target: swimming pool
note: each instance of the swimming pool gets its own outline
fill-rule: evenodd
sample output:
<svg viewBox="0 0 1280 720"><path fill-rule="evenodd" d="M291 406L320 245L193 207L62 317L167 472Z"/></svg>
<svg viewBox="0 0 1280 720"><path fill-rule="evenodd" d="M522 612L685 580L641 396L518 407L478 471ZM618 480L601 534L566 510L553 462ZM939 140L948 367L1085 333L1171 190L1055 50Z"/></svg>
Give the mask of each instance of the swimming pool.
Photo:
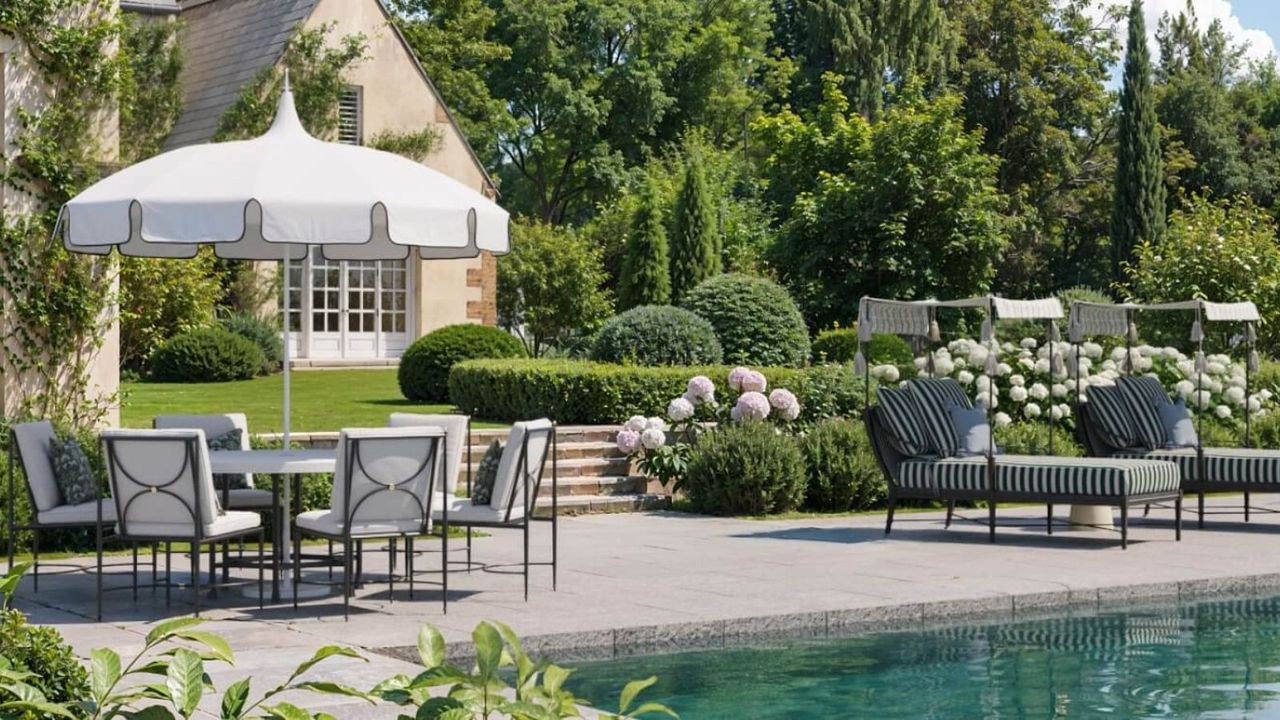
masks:
<svg viewBox="0 0 1280 720"><path fill-rule="evenodd" d="M1280 718L1280 597L1219 602L1157 610L886 634L785 644L621 659L579 665L568 686L578 695L595 699L607 710L625 681L657 674L659 682L642 697L666 703L687 720L865 718L1161 718Z"/></svg>

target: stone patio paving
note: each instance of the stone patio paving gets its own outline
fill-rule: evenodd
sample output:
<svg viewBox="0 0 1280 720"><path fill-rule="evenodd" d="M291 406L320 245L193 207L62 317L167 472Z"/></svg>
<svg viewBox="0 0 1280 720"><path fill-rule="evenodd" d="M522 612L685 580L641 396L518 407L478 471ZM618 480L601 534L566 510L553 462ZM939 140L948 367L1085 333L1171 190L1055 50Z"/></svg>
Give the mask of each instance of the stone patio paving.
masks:
<svg viewBox="0 0 1280 720"><path fill-rule="evenodd" d="M1150 518L1131 521L1129 550L1121 551L1116 533L1059 530L1047 538L1041 508L1002 510L997 544L986 542L985 511L968 510L946 531L937 512L900 515L892 536L884 538L882 516L756 521L664 513L583 516L561 519L559 591L552 593L550 567L533 567L529 602L522 600L519 531L499 531L475 541L475 560L490 566L467 573L461 565L451 572L449 614L441 614L438 544L428 543L416 566L422 574L413 602L404 583L397 583L393 602L384 583L368 583L353 604L350 621L344 621L338 596L308 601L296 613L286 604L259 611L254 601L227 590L206 605L206 628L225 635L239 656L236 668L213 667L215 685L252 674L256 693L278 681L322 644L339 643L361 648L369 662L343 660L325 664L316 674L363 688L394 673L417 673L412 647L421 624L433 623L463 654L476 621L492 618L511 624L534 654L573 659L745 643L771 634L816 636L919 626L923 623L1005 619L1032 614L1086 612L1118 605L1280 592L1280 515L1255 514L1247 526L1238 515L1211 517L1206 530L1197 530L1188 513L1182 543L1174 543L1171 511L1155 509ZM172 608L164 607L163 593L142 589L138 603L131 601L127 572L111 572L104 623L93 623L93 581L87 574L43 575L38 595L24 582L18 601L35 622L55 626L81 654L99 645L135 653L150 621L191 612L189 589L174 589ZM391 708L375 708L314 696L294 700L347 718L396 716ZM549 524L534 525L534 560L550 558ZM366 573L386 572L386 553L368 551ZM1239 508L1239 497L1210 502L1215 509Z"/></svg>

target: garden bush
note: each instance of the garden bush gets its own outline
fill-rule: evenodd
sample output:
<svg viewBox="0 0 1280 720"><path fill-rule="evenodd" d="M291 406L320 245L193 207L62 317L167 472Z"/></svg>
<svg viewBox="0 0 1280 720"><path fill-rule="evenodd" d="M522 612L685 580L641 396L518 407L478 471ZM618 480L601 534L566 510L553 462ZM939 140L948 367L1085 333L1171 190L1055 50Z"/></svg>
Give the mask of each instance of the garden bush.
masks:
<svg viewBox="0 0 1280 720"><path fill-rule="evenodd" d="M89 696L88 675L74 651L54 628L31 625L23 613L15 609L0 609L0 656L14 664L18 670L25 670L33 674L25 682L41 692L48 701L55 703L73 703ZM2 713L0 715L21 719L47 717L43 714L19 712L13 715Z"/></svg>
<svg viewBox="0 0 1280 720"><path fill-rule="evenodd" d="M804 455L807 478L804 503L806 507L817 510L834 511L861 510L877 507L886 497L887 490L883 474L876 461L863 425L859 422L833 419L820 423L802 437L800 443Z"/></svg>
<svg viewBox="0 0 1280 720"><path fill-rule="evenodd" d="M440 328L416 340L402 355L397 376L401 392L407 399L422 402L444 402L448 396L448 376L451 367L459 361L482 358L510 358L524 355L524 346L518 339L504 331L493 327L471 324L458 324Z"/></svg>
<svg viewBox="0 0 1280 720"><path fill-rule="evenodd" d="M264 359L261 374L270 374L280 369L283 359L283 346L280 326L266 321L250 313L237 313L221 319L219 323L222 328L252 341L262 352Z"/></svg>
<svg viewBox="0 0 1280 720"><path fill-rule="evenodd" d="M173 337L160 346L153 355L151 377L155 381L192 383L199 382L221 382L254 378L266 363L262 351L253 341L224 329L215 327L192 330Z"/></svg>
<svg viewBox="0 0 1280 720"><path fill-rule="evenodd" d="M595 361L644 365L683 365L716 364L722 361L723 352L713 327L703 318L687 310L671 306L650 305L632 308L607 321L596 337L590 357Z"/></svg>
<svg viewBox="0 0 1280 720"><path fill-rule="evenodd" d="M658 367L628 366L568 360L511 359L464 361L454 366L449 376L449 400L461 410L489 420L512 421L546 416L563 423L594 424L619 424L634 415L663 416L671 399L684 393L690 376L701 375L719 379L727 378L730 368L726 366ZM863 396L861 381L845 366L817 366L809 368L757 368L766 374L772 387L785 387L795 393L801 405L801 421L809 421L832 416L854 416L861 407Z"/></svg>
<svg viewBox="0 0 1280 720"><path fill-rule="evenodd" d="M754 422L727 426L706 434L693 446L684 487L694 508L701 512L730 515L757 515L790 511L798 508L805 495L804 457L795 438L765 423Z"/></svg>
<svg viewBox="0 0 1280 720"><path fill-rule="evenodd" d="M810 344L807 327L796 304L786 290L768 279L737 273L728 273L711 278L698 285L685 296L681 305L711 322L723 349L725 363L791 367L804 365L810 357Z"/></svg>
<svg viewBox="0 0 1280 720"><path fill-rule="evenodd" d="M813 362L842 363L850 363L854 361L858 348L858 334L856 328L837 328L822 331L813 342L811 350ZM887 364L907 366L913 362L914 355L908 342L897 335L887 334L874 334L865 354L869 364Z"/></svg>

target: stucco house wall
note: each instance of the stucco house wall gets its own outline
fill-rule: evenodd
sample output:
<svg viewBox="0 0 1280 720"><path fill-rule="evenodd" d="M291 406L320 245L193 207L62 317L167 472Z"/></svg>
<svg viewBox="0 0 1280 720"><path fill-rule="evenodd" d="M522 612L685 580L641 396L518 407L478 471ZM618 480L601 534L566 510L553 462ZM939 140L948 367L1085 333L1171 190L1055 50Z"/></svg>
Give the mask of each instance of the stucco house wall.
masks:
<svg viewBox="0 0 1280 720"><path fill-rule="evenodd" d="M57 99L49 97L38 70L33 66L24 45L16 39L0 34L0 140L5 156L16 151L15 144L19 134L18 108L36 112L47 103ZM102 344L91 361L90 390L108 401L108 412L103 422L109 425L118 424L119 358L119 326L115 321L116 309L114 305L104 309ZM23 399L39 388L33 377L19 375L6 371L0 377L0 411L6 416L12 416L20 412ZM118 113L111 107L98 118L100 160L106 164L118 159ZM0 183L0 211L9 216L29 213L38 207L37 199ZM16 321L8 315L0 315L0 323L11 323ZM112 273L111 297L115 296L115 277ZM0 297L0 308L7 306L4 298ZM10 336L6 325L4 337Z"/></svg>

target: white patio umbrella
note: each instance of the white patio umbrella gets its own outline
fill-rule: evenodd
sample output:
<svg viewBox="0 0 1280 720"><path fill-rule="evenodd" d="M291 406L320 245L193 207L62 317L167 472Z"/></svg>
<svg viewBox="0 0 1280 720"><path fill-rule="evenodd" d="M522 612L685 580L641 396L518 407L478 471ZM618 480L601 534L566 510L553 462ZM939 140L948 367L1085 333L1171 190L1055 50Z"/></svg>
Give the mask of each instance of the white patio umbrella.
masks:
<svg viewBox="0 0 1280 720"><path fill-rule="evenodd" d="M78 253L107 254L114 248L126 256L192 258L200 245L210 245L219 257L254 260L303 259L314 245L330 260L394 260L407 258L415 251L423 259L473 258L482 250L500 254L509 251L508 214L484 195L430 168L397 155L363 147L327 142L311 137L299 122L287 76L274 122L267 133L253 140L197 145L170 151L117 172L80 193L60 210L59 225L66 248ZM290 436L289 272L284 275L284 435L287 448Z"/></svg>

